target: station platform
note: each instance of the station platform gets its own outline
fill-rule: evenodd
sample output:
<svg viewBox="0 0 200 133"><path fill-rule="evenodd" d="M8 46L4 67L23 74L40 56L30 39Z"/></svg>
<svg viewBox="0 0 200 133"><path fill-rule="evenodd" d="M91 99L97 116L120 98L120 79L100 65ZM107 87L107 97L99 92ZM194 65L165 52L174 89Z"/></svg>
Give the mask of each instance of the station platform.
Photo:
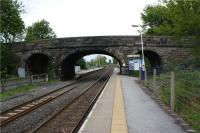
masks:
<svg viewBox="0 0 200 133"><path fill-rule="evenodd" d="M75 73L78 75L79 75L91 72L102 69L104 67L100 67L96 68L93 68L85 70L82 70Z"/></svg>
<svg viewBox="0 0 200 133"><path fill-rule="evenodd" d="M115 69L110 79L102 93L88 116L79 131L79 133L185 133L183 129L180 126L175 124L175 120L161 109L159 105L146 94L140 87L137 82L136 83L137 78L125 76L117 75L118 71L119 70Z"/></svg>
<svg viewBox="0 0 200 133"><path fill-rule="evenodd" d="M99 67L97 68L93 68L85 70L81 70L77 72L75 72L75 78L79 78L83 76L87 75L92 72L102 69L103 69L103 67Z"/></svg>

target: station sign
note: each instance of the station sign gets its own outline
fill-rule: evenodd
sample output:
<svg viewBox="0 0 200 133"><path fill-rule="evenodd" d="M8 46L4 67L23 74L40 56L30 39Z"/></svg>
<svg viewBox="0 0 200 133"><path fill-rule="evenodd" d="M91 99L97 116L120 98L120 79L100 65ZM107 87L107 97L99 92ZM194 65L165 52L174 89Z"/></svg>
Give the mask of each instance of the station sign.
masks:
<svg viewBox="0 0 200 133"><path fill-rule="evenodd" d="M135 64L134 60L129 60L129 70L134 70L134 62Z"/></svg>
<svg viewBox="0 0 200 133"><path fill-rule="evenodd" d="M25 78L25 69L21 67L19 67L18 70L18 76L21 78Z"/></svg>

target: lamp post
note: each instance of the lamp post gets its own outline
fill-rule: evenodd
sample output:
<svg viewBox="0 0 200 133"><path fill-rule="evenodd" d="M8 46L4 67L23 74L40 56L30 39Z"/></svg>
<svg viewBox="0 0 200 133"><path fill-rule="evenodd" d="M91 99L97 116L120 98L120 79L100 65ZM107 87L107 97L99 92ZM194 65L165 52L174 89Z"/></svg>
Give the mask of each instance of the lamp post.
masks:
<svg viewBox="0 0 200 133"><path fill-rule="evenodd" d="M141 78L142 80L146 80L145 74L146 68L145 70L145 65L144 52L143 44L143 40L142 27L146 25L132 25L132 27L141 27L140 35L141 39L141 43L142 53L142 67L141 65L142 70L141 68L142 73L141 76L142 74Z"/></svg>

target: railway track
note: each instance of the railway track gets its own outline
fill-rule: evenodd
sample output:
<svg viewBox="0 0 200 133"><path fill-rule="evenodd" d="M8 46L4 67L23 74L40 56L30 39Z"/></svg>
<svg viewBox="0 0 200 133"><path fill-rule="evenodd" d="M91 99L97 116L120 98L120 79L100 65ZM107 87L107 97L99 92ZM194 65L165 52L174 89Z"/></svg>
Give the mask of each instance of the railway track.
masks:
<svg viewBox="0 0 200 133"><path fill-rule="evenodd" d="M99 96L110 77L112 73L112 71L113 70L109 69L99 78L83 92L75 98L67 105L61 110L53 116L47 120L45 121L32 131L32 132L41 133L47 133L45 132L52 133L61 133L59 132L68 133L73 133L77 132L93 106L98 97Z"/></svg>
<svg viewBox="0 0 200 133"><path fill-rule="evenodd" d="M69 92L74 89L80 84L83 82L93 79L92 78L97 74L104 70L98 70L98 71L91 74L87 76L80 79L81 80L76 81L58 89L48 93L44 95L31 100L24 103L16 106L10 109L3 112L1 112L0 117L0 127L2 127L16 120L16 119L21 117L33 111L41 106L46 104L51 101L54 100L59 97Z"/></svg>

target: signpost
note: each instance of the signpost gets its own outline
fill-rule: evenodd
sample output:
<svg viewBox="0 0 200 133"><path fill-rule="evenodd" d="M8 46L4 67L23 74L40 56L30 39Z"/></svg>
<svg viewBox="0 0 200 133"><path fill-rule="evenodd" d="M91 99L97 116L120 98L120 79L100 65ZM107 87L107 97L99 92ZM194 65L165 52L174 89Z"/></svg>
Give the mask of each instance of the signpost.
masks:
<svg viewBox="0 0 200 133"><path fill-rule="evenodd" d="M141 59L140 55L127 55L128 61L128 69L129 75L133 75L135 71L138 71L140 66Z"/></svg>

